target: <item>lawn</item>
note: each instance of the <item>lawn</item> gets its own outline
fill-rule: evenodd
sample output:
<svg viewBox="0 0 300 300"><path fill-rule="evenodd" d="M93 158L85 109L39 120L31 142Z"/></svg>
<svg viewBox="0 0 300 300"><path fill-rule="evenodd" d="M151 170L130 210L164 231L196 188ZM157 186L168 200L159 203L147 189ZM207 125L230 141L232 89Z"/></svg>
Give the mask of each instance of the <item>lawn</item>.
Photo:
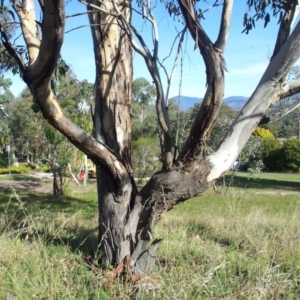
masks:
<svg viewBox="0 0 300 300"><path fill-rule="evenodd" d="M68 195L61 200L55 200L49 194L20 190L0 189L0 208L2 216L0 223L0 299L4 299L8 295L12 295L19 299L300 299L300 176L291 174L261 174L256 177L250 177L245 173L238 173L226 193L221 180L218 184L216 190L210 189L200 196L180 204L163 216L156 229L155 236L164 238L159 250L157 264L150 275L153 283L145 282L134 283L110 279L105 270L97 266L97 258L89 251L97 245L97 197L95 191L95 183L91 183L86 187L77 187L70 184L68 188ZM229 182L231 176L227 174L225 182Z"/></svg>

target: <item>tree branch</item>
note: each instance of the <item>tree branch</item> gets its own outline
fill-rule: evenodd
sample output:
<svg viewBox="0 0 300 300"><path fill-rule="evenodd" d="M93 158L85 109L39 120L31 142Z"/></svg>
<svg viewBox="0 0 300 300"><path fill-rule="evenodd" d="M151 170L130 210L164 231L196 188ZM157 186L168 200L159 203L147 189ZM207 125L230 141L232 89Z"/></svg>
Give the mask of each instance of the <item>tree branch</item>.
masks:
<svg viewBox="0 0 300 300"><path fill-rule="evenodd" d="M282 98L298 88L299 81L296 80L291 83L289 89L287 84L283 84L283 80L288 72L300 57L300 22L298 22L288 39L281 48L278 54L271 60L256 89L236 119L233 123L218 150L209 156L208 161L212 164L211 172L208 178L209 182L218 178L227 171L236 159L245 144L248 140L252 132L271 106Z"/></svg>
<svg viewBox="0 0 300 300"><path fill-rule="evenodd" d="M181 35L179 41L175 58L173 66L171 72L170 76L168 76L167 72L166 74L168 81L166 93L165 100L166 98L166 104L168 107L169 95L169 94L173 77L178 63L179 57L180 52L182 48L182 44L184 40L184 36L185 36L187 29L187 27L185 26L181 33Z"/></svg>
<svg viewBox="0 0 300 300"><path fill-rule="evenodd" d="M225 47L229 34L230 25L231 21L232 11L233 0L225 0L223 4L223 7L221 21L219 33L217 40L215 43L215 47L216 47L222 51L224 51Z"/></svg>
<svg viewBox="0 0 300 300"><path fill-rule="evenodd" d="M264 116L261 120L260 119L259 125L263 125L274 122L280 119L294 110L300 106L300 99L299 99L292 104L279 110L280 111L273 112Z"/></svg>
<svg viewBox="0 0 300 300"><path fill-rule="evenodd" d="M29 63L32 64L36 59L38 55L39 51L40 41L36 33L35 11L35 7L34 0L23 1L21 5L17 0L13 0L12 2L14 10L15 10L21 21L20 23L23 34L24 40L27 48L29 59Z"/></svg>
<svg viewBox="0 0 300 300"><path fill-rule="evenodd" d="M119 17L122 22L124 27L128 28L128 34L132 43L133 48L143 57L157 90L156 101L156 108L158 120L159 125L164 135L160 135L160 142L164 153L162 153L164 165L167 168L171 167L173 160L171 152L172 150L172 145L168 112L166 106L166 102L164 96L162 84L158 67L158 53L159 37L157 25L154 17L151 10L150 6L145 4L145 8L147 13L142 15L151 23L153 32L153 40L154 46L153 55L152 55L143 38L134 27L129 25L123 17L118 10L115 5L115 8L119 14ZM133 43L132 31L134 33L141 45L142 49L138 47L136 43Z"/></svg>
<svg viewBox="0 0 300 300"><path fill-rule="evenodd" d="M285 10L284 15L280 24L280 28L279 28L276 42L273 53L271 59L273 59L278 53L284 44L287 40L290 34L292 25L299 12L297 12L298 5L299 6L296 1L291 1L291 3L287 10Z"/></svg>
<svg viewBox="0 0 300 300"><path fill-rule="evenodd" d="M60 51L63 40L65 19L64 8L64 1L51 0L45 1L42 25L42 42L39 48L39 54L33 64L26 68L20 56L8 41L8 36L1 32L4 44L7 49L14 58L20 67L23 74L23 79L27 84L40 107L43 114L50 124L62 133L76 146L91 157L97 164L108 170L109 174L119 183L129 174L121 163L119 163L115 155L104 145L97 141L72 122L65 116L53 94L51 88L51 78L60 56ZM18 16L22 25L24 16L21 12Z"/></svg>
<svg viewBox="0 0 300 300"><path fill-rule="evenodd" d="M2 42L5 48L9 53L15 60L19 67L22 74L24 74L26 71L26 67L21 56L20 55L16 50L11 43L10 44L9 38L5 31L2 30L2 27L0 23L0 31L2 39Z"/></svg>
<svg viewBox="0 0 300 300"><path fill-rule="evenodd" d="M281 94L280 95L280 100L290 97L298 93L300 93L300 78L295 80L294 80L290 82L284 84L283 86L283 90Z"/></svg>
<svg viewBox="0 0 300 300"><path fill-rule="evenodd" d="M224 89L224 70L226 70L226 66L222 51L220 48L215 47L197 19L197 15L192 0L177 0L190 33L200 51L204 61L206 68L207 89L199 111L194 121L188 138L178 158L180 161L189 163L189 161L203 157L205 154L206 140L216 121L217 115L223 101ZM230 18L232 6L232 1L228 0L223 7L223 11L222 15L223 25L220 26L220 30L224 30L219 34L218 45L224 50L227 36L226 32L229 30ZM225 25L225 19L227 23Z"/></svg>
<svg viewBox="0 0 300 300"><path fill-rule="evenodd" d="M278 120L292 111L297 108L300 104L300 100L297 101L291 105L285 107L279 111L272 113L268 114L268 113L263 117L259 124L260 125L261 125L273 122ZM278 101L282 100L300 93L300 78L295 80L294 80L283 85L282 90L278 98Z"/></svg>

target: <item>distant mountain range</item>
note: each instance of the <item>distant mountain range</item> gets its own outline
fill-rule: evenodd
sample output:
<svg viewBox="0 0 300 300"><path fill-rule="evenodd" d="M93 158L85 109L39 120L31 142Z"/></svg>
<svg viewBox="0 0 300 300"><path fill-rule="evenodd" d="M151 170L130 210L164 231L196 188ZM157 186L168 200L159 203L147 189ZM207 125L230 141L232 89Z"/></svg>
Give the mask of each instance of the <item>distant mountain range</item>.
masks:
<svg viewBox="0 0 300 300"><path fill-rule="evenodd" d="M224 98L224 102L228 105L235 111L240 111L243 107L246 102L249 98L250 97L238 96L232 96L230 97ZM193 107L197 103L202 102L203 98L192 97L184 96L180 96L180 109L184 110L188 110ZM179 100L179 96L172 97L177 103Z"/></svg>

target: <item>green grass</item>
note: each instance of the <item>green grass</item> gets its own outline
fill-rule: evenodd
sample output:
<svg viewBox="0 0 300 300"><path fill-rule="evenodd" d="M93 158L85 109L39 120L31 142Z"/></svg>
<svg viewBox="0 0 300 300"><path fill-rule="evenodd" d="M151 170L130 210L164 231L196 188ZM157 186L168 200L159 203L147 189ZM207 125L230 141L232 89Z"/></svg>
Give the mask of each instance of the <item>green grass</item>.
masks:
<svg viewBox="0 0 300 300"><path fill-rule="evenodd" d="M16 194L16 190L11 188L1 189L0 192L0 213L2 213L8 209L12 209L20 203L20 199L30 213L34 213L40 210L46 209L52 212L62 212L69 216L79 212L88 217L93 216L97 213L97 196L95 192L96 188L94 184L89 183L83 190L82 186L78 187L72 184L72 186L67 186L67 195L60 199L54 198L51 193L38 192L22 189L18 189ZM31 182L30 186L34 185L39 183L39 179L34 178ZM19 176L14 180L26 180ZM51 191L51 185L49 182L48 190Z"/></svg>
<svg viewBox="0 0 300 300"><path fill-rule="evenodd" d="M165 271L164 283L169 285L166 293L171 299L177 295L178 299L295 299L299 298L300 270L299 256L300 252L300 196L287 196L271 195L270 197L253 195L240 190L231 190L229 195L216 195L211 189L201 197L195 198L177 207L171 212L164 216L157 230L157 236L167 236L160 250L163 258L163 268L158 272Z"/></svg>
<svg viewBox="0 0 300 300"><path fill-rule="evenodd" d="M212 188L202 195L180 204L163 216L156 229L155 236L164 238L159 250L158 262L150 276L158 279L156 283L143 282L136 284L108 279L104 270L99 269L91 271L86 262L92 259L89 253L90 249L96 248L97 238L97 200L94 182L85 187L69 186L69 195L60 200L55 200L48 194L27 192L19 189L16 194L10 190L0 190L0 209L1 213L0 226L0 299L5 299L6 295L13 295L18 299L300 299L300 176L289 174L261 174L257 177L248 179L245 173L239 173L227 193L218 184L218 194Z"/></svg>

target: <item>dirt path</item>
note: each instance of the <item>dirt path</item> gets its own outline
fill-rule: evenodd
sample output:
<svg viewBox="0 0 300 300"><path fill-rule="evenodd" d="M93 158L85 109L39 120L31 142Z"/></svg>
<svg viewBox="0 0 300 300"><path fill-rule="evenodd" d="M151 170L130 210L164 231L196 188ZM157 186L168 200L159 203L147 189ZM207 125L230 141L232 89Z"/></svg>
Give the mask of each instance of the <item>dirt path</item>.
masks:
<svg viewBox="0 0 300 300"><path fill-rule="evenodd" d="M6 180L0 180L0 190L3 189L24 189L29 191L44 192L51 192L52 186L52 182L47 180L48 181L43 180L39 181L23 180L22 181L10 180L4 179Z"/></svg>

